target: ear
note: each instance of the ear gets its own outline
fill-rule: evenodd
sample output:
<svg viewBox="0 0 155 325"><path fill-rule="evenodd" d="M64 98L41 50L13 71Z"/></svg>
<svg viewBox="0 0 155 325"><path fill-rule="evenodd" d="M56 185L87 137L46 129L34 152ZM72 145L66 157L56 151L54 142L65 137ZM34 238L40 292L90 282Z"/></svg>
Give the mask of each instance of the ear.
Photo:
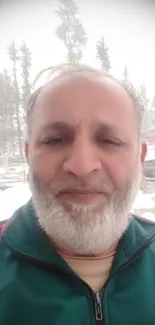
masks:
<svg viewBox="0 0 155 325"><path fill-rule="evenodd" d="M145 160L147 153L147 143L145 142L144 141L141 145L141 150L140 159L142 166L144 166Z"/></svg>
<svg viewBox="0 0 155 325"><path fill-rule="evenodd" d="M29 162L29 143L26 141L25 140L24 149L25 155L27 162L28 164Z"/></svg>

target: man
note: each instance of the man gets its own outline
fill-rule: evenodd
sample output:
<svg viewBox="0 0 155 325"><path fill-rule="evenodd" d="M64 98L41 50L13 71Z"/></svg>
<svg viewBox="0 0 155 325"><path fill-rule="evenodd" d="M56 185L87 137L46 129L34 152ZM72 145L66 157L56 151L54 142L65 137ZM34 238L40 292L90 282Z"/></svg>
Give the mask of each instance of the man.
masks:
<svg viewBox="0 0 155 325"><path fill-rule="evenodd" d="M35 91L29 102L27 116L27 137L25 145L25 152L29 167L28 179L32 193L32 200L14 214L10 222L2 231L0 249L1 262L0 269L0 325L70 325L104 324L115 325L155 325L155 225L134 216L130 212L133 201L140 186L142 171L147 149L146 144L141 142L142 106L134 94L131 87L123 85L106 73L79 64L59 67L53 71L49 81Z"/></svg>

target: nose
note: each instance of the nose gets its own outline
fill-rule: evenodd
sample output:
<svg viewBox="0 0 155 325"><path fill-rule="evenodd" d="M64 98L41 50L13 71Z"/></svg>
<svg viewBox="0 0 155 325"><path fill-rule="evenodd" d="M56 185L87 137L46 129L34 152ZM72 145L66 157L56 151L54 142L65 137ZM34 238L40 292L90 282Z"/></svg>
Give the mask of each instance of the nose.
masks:
<svg viewBox="0 0 155 325"><path fill-rule="evenodd" d="M101 164L100 159L96 156L98 156L94 147L94 146L83 140L84 141L77 142L73 145L66 160L64 162L64 170L65 172L69 172L79 177L83 177L101 169Z"/></svg>

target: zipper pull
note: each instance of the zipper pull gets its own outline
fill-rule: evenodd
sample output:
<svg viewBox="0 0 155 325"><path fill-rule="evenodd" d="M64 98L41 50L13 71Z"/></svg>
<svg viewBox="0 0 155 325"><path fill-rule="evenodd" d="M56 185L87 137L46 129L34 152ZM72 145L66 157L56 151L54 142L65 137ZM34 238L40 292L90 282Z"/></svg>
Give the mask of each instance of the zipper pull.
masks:
<svg viewBox="0 0 155 325"><path fill-rule="evenodd" d="M94 294L95 308L95 316L97 321L99 320L103 320L102 304L101 302L102 294L100 293L96 293L98 294Z"/></svg>

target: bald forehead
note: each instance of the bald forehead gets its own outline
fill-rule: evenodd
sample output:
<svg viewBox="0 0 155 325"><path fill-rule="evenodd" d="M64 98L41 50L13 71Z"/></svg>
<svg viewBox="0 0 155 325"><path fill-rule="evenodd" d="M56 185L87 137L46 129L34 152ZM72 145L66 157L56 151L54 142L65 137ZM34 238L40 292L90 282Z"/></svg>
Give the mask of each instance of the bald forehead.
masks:
<svg viewBox="0 0 155 325"><path fill-rule="evenodd" d="M113 108L115 102L115 105L120 105L121 110L131 110L135 114L134 104L128 94L122 86L116 81L111 78L106 76L96 75L78 75L59 77L52 81L47 84L42 90L37 98L34 109L36 115L39 109L43 108L45 113L45 107L48 106L51 110L57 108L54 106L65 106L70 104L76 106L81 101L82 106L85 104L83 103L91 101L90 105L94 104L94 111L99 102L99 101L103 103L107 98Z"/></svg>
<svg viewBox="0 0 155 325"><path fill-rule="evenodd" d="M50 82L41 92L38 96L31 118L30 129L30 134L35 140L43 130L47 129L48 125L63 123L67 124L76 129L80 124L83 129L92 131L97 128L100 124L112 129L119 130L115 132L123 135L124 139L131 139L131 135L136 138L139 133L138 121L133 103L128 94L119 83L107 77L96 79L84 76L75 76L65 79L58 79L54 82Z"/></svg>
<svg viewBox="0 0 155 325"><path fill-rule="evenodd" d="M42 102L43 100L44 104L46 100L50 100L53 96L59 93L60 95L63 94L68 91L71 95L72 90L79 90L84 94L90 91L90 89L96 91L96 94L101 91L105 94L109 95L112 97L116 98L118 100L125 102L129 104L133 107L134 106L132 101L128 94L122 86L115 80L111 78L106 76L96 75L82 75L79 74L72 76L59 77L54 80L50 82L45 86L44 86L42 90L37 98L36 103Z"/></svg>

